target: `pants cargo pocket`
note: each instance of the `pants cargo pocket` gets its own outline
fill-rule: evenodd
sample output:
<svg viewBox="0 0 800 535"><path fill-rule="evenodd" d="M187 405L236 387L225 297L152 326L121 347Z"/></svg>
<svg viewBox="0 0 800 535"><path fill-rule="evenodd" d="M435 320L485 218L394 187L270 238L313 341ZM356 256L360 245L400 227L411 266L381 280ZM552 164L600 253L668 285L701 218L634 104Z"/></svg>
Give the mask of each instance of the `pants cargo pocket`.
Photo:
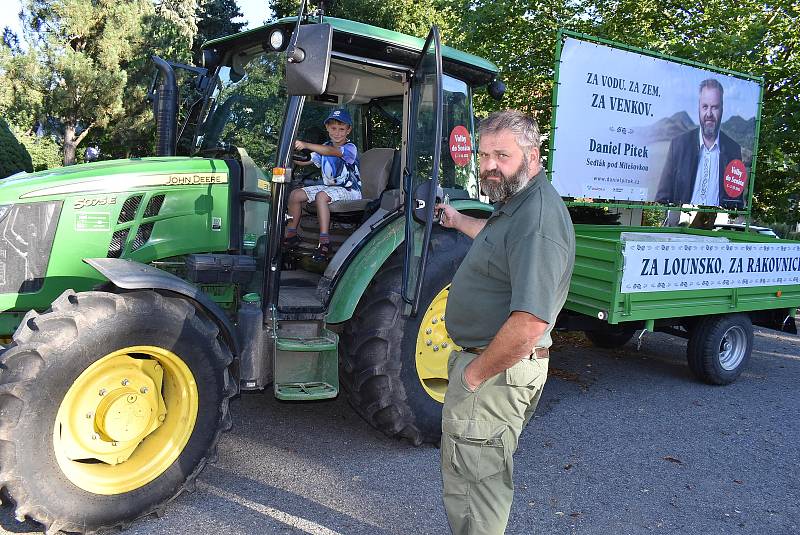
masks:
<svg viewBox="0 0 800 535"><path fill-rule="evenodd" d="M506 383L511 386L528 386L533 384L542 374L546 375L547 371L543 364L541 359L522 359L505 371L506 379Z"/></svg>
<svg viewBox="0 0 800 535"><path fill-rule="evenodd" d="M463 479L476 483L506 470L509 456L506 445L506 424L475 420L460 420L444 419L443 424L443 435L442 444L445 469L449 468Z"/></svg>

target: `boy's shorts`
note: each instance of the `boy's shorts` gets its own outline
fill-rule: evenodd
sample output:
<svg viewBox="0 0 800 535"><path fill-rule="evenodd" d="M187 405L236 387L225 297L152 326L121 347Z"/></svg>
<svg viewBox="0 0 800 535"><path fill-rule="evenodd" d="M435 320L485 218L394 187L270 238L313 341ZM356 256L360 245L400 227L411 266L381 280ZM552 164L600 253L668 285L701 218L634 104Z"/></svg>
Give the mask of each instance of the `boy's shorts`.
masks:
<svg viewBox="0 0 800 535"><path fill-rule="evenodd" d="M317 186L307 186L302 188L305 193L306 193L309 203L314 202L314 201L318 192L324 191L330 198L329 204L334 201L353 200L358 200L362 198L361 191L353 189L348 189L343 187L337 186L315 185Z"/></svg>

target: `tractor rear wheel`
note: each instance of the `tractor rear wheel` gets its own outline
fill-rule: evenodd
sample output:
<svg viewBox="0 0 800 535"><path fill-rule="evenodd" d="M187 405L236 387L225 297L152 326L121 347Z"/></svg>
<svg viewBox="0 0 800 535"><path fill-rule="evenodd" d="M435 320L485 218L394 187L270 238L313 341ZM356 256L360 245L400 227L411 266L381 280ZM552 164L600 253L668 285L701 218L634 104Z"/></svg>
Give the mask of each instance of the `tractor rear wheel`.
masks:
<svg viewBox="0 0 800 535"><path fill-rule="evenodd" d="M416 446L424 442L438 443L441 435L441 411L447 384L447 362L450 352L455 346L446 331L444 317L450 282L471 244L471 240L459 232L435 229L431 237L431 252L421 293L417 316L412 318L403 314L405 308L401 293L403 258L402 248L392 254L370 284L345 328L342 338L340 378L350 404L370 424L389 436L406 439Z"/></svg>
<svg viewBox="0 0 800 535"><path fill-rule="evenodd" d="M30 518L44 525L48 533L57 531L92 532L125 526L135 519L161 509L164 504L194 485L194 480L208 461L215 458L220 433L230 427L229 400L237 390L228 370L233 355L219 343L217 326L184 300L144 290L121 294L65 291L44 314L29 313L15 333L12 346L0 357L4 368L0 380L0 484L13 500L17 519Z"/></svg>

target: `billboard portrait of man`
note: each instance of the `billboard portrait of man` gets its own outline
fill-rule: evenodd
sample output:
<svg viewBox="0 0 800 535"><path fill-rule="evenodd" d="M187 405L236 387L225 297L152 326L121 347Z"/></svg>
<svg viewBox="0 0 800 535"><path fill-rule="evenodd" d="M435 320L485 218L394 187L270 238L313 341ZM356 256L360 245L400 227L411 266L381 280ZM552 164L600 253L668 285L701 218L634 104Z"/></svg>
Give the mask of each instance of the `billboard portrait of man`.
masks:
<svg viewBox="0 0 800 535"><path fill-rule="evenodd" d="M723 178L726 167L732 160L742 160L742 150L740 145L720 130L723 113L724 88L718 80L711 78L701 81L699 88L698 114L700 126L672 139L659 181L655 201L666 204L688 204L704 206L722 206L732 208L743 208L744 196L730 197L726 194Z"/></svg>

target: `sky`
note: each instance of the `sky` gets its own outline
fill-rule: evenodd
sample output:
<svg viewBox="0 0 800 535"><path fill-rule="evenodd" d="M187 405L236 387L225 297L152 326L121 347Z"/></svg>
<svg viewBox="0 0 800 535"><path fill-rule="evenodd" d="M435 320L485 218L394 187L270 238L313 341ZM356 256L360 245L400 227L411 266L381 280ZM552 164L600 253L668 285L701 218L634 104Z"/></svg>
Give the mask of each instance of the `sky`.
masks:
<svg viewBox="0 0 800 535"><path fill-rule="evenodd" d="M260 26L270 15L270 11L267 4L267 0L237 0L240 10L244 15L242 19L235 19L237 23L243 20L247 22L247 29ZM21 8L21 0L5 0L5 4L7 8L0 9L0 31L7 26L11 28L14 32L21 36L21 27L18 15Z"/></svg>

